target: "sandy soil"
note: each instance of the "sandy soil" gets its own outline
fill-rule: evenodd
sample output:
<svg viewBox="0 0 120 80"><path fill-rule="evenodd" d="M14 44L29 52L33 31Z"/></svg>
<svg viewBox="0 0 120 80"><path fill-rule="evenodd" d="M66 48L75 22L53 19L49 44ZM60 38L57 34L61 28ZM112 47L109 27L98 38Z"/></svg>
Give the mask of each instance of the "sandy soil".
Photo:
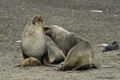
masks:
<svg viewBox="0 0 120 80"><path fill-rule="evenodd" d="M104 80L120 80L120 49L118 50L102 53L102 51L103 47L98 47L98 44L103 43L109 43L113 41L117 41L120 45L120 1L118 0L0 0L0 80L53 80ZM94 50L95 54L95 60L94 60L97 65L104 66L113 66L110 68L106 68L104 67L100 69L93 69L81 71L46 71L46 69L51 69L51 67L40 66L38 67L31 67L25 68L23 69L19 67L15 68L11 68L10 66L16 65L21 63L23 60L21 52L20 43L16 43L16 41L21 39L21 35L27 22L28 22L29 18L39 13L43 16L44 21L43 25L50 25L54 24L62 26L64 28L69 31L77 34L81 37L90 42ZM100 13L92 12L90 11L92 10L100 10L104 11ZM50 42L48 43L53 44L51 40Z"/></svg>

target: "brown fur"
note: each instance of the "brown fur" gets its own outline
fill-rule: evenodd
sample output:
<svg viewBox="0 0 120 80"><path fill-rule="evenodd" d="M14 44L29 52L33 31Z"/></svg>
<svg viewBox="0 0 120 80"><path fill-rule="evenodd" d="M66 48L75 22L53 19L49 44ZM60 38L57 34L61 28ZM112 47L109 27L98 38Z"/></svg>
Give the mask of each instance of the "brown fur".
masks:
<svg viewBox="0 0 120 80"><path fill-rule="evenodd" d="M77 35L73 33L71 33L68 31L59 26L55 25L50 25L52 26L45 26L44 28L46 35L47 35L52 38L52 39L56 44L64 53L66 57L64 62L61 68L60 69L64 71L65 70L71 70L75 68L80 66L85 67L87 66L82 66L83 65L93 65L94 53L94 52L91 45L90 44L90 43L81 38Z"/></svg>
<svg viewBox="0 0 120 80"><path fill-rule="evenodd" d="M33 17L29 20L27 25L26 26L24 31L22 35L22 44L21 45L23 57L25 59L31 57L32 57L36 58L42 62L42 59L45 54L46 54L47 50L47 45L46 44L44 31L42 26L42 22L43 20L40 14L37 15Z"/></svg>
<svg viewBox="0 0 120 80"><path fill-rule="evenodd" d="M26 26L22 36L22 42L21 47L22 45L22 50L23 58L25 59L31 57L33 57L37 59L42 63L45 64L44 61L45 60L49 61L47 62L49 63L53 63L60 62L64 60L64 56L60 54L62 53L55 47L53 47L49 45L47 45L45 38L44 30L42 26L42 22L43 20L41 16L39 15L41 14L39 14L35 16L30 19L30 21L28 21L28 24ZM46 56L49 55L48 57L43 57Z"/></svg>
<svg viewBox="0 0 120 80"><path fill-rule="evenodd" d="M31 67L37 66L41 66L42 65L40 61L37 59L33 57L28 57L30 58L26 58L22 63L21 68L26 67L32 66Z"/></svg>

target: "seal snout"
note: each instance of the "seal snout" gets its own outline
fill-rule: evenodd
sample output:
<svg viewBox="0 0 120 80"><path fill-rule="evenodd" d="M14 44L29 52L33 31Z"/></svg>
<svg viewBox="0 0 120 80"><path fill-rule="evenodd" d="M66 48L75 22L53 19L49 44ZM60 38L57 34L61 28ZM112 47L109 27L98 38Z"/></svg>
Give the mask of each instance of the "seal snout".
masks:
<svg viewBox="0 0 120 80"><path fill-rule="evenodd" d="M42 23L43 20L40 14L39 14L33 18L33 23L34 25L37 21L38 22Z"/></svg>

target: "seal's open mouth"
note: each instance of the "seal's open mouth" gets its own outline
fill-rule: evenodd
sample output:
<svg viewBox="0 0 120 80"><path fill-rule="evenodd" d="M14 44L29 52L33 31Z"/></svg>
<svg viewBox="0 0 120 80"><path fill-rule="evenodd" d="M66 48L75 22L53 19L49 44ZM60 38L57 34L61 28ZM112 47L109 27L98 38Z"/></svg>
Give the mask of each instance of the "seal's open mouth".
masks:
<svg viewBox="0 0 120 80"><path fill-rule="evenodd" d="M48 32L49 31L49 27L45 26L44 29L45 32Z"/></svg>

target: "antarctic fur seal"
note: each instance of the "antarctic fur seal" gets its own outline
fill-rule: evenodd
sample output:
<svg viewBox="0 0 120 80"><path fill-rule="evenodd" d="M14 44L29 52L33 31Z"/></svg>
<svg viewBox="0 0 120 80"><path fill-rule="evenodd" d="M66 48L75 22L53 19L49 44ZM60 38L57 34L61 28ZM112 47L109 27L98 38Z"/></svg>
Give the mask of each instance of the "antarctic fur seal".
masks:
<svg viewBox="0 0 120 80"><path fill-rule="evenodd" d="M22 42L21 44L22 52L24 59L31 57L33 57L37 59L43 64L49 63L49 64L53 63L57 63L63 61L64 59L64 54L61 53L63 52L59 50L55 47L47 44L46 40L45 39L44 29L42 25L42 22L43 20L40 14L37 15L33 17L29 20L27 25L26 26L24 31L22 35L22 39L21 42ZM46 61L48 62L45 62Z"/></svg>
<svg viewBox="0 0 120 80"><path fill-rule="evenodd" d="M66 57L70 49L79 43L83 41L85 41L77 35L73 33L71 33L68 31L59 26L55 25L50 25L52 26L45 26L44 28L46 36L47 34L51 39L52 37L52 39L56 44L63 52Z"/></svg>
<svg viewBox="0 0 120 80"><path fill-rule="evenodd" d="M66 57L63 65L61 69L64 71L65 70L71 70L79 66L86 65L91 65L86 68L84 69L90 68L90 66L94 64L93 61L94 55L93 57L94 53L93 50L91 46L88 42L84 41L79 43L71 49L68 53L67 57Z"/></svg>
<svg viewBox="0 0 120 80"><path fill-rule="evenodd" d="M53 25L49 26L45 26L44 28L46 36L47 35L52 38L52 39L63 52L64 53L66 57L64 62L61 68L59 69L64 71L67 70L71 70L77 67L84 65L92 65L94 66L93 60L94 58L94 52L90 44L88 43L90 42L88 42L83 39L82 39L77 35L73 33L71 33L61 27L60 27L56 25Z"/></svg>
<svg viewBox="0 0 120 80"><path fill-rule="evenodd" d="M25 27L25 29L22 35L21 43L22 42L21 44L22 52L24 59L31 57L33 57L41 61L42 63L42 58L45 53L46 53L47 49L46 40L45 42L45 38L44 35L45 37L44 30L42 24L43 19L42 18L40 14L39 14L35 16L30 19Z"/></svg>

